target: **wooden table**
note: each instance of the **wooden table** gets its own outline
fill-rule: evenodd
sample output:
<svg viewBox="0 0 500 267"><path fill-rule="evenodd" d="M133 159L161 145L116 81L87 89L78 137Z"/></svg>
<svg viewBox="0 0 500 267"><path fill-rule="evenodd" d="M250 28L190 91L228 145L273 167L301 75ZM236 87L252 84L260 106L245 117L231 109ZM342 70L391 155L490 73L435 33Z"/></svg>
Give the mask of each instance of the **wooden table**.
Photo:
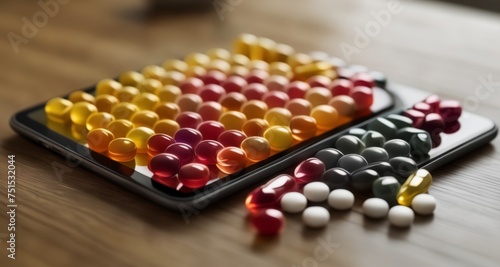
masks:
<svg viewBox="0 0 500 267"><path fill-rule="evenodd" d="M69 1L44 19L37 1L1 1L0 8L1 49L0 80L1 183L0 266L323 266L500 266L500 192L498 138L489 145L434 172L435 182L430 191L440 202L434 217L418 219L409 230L390 228L386 220L372 221L363 218L358 204L353 212L334 212L329 226L320 230L304 229L299 216L288 216L286 229L280 237L268 239L255 236L249 227L243 202L248 191L236 194L191 217L188 223L180 216L132 193L82 168L76 167L59 180L50 166L54 162L65 164L64 159L17 135L8 126L8 118L17 110L89 85L98 80L168 58L220 46L229 48L230 41L241 32L249 32L292 45L301 51L322 50L345 58L340 44L353 44L357 28L362 30L375 20L372 14L387 10L387 1L319 1L262 0L243 1L233 8L221 0L223 17L218 16L214 8L196 12L164 11L146 12L146 1ZM444 97L467 101L466 109L492 118L500 125L500 89L498 85L487 95L479 87L483 78L499 82L500 42L500 17L496 14L438 2L400 0L397 14L392 12L387 25L373 28L367 45L353 53L350 61L385 72L391 80L432 91ZM17 183L16 260L7 259L6 170L8 153L16 156ZM21 37L24 17L32 21L34 15L38 21L36 35L19 39L17 54L7 36L11 32Z"/></svg>

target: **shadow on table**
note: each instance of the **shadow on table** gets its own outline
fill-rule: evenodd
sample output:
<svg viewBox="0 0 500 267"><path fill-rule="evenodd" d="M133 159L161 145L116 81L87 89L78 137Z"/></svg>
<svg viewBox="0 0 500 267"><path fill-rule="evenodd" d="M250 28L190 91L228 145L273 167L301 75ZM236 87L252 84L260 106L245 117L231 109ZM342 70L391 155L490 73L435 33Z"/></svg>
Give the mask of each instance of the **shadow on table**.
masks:
<svg viewBox="0 0 500 267"><path fill-rule="evenodd" d="M457 4L466 6L483 10L489 11L496 12L500 13L500 2L497 0L438 0L444 2Z"/></svg>

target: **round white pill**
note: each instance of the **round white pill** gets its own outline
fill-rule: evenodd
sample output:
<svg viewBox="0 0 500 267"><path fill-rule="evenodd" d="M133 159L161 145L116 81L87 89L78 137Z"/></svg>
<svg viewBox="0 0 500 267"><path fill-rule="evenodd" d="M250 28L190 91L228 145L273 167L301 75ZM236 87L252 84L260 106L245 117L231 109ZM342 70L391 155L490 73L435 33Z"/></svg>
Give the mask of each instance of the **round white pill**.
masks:
<svg viewBox="0 0 500 267"><path fill-rule="evenodd" d="M329 194L328 199L328 204L333 208L339 210L344 210L351 209L354 203L355 199L354 195L349 191L345 189L335 189Z"/></svg>
<svg viewBox="0 0 500 267"><path fill-rule="evenodd" d="M366 216L371 218L378 219L383 218L387 216L389 210L389 206L387 202L384 200L380 198L370 198L366 200L365 200L362 206L363 212Z"/></svg>
<svg viewBox="0 0 500 267"><path fill-rule="evenodd" d="M393 226L402 227L409 227L412 223L415 217L414 213L412 209L408 207L400 205L398 205L393 207L389 210L388 217L389 221Z"/></svg>
<svg viewBox="0 0 500 267"><path fill-rule="evenodd" d="M324 183L322 182L311 182L304 186L303 191L304 196L310 201L315 202L321 202L326 200L330 191L329 187Z"/></svg>
<svg viewBox="0 0 500 267"><path fill-rule="evenodd" d="M318 206L314 206L306 208L302 214L302 219L306 226L317 228L326 226L330 220L330 214L328 210L326 208Z"/></svg>
<svg viewBox="0 0 500 267"><path fill-rule="evenodd" d="M292 213L296 213L301 212L305 209L307 205L307 201L306 197L302 194L297 192L288 192L282 196L281 201L280 200L281 207L285 212Z"/></svg>
<svg viewBox="0 0 500 267"><path fill-rule="evenodd" d="M416 196L413 198L411 205L413 209L417 214L424 215L431 215L434 211L436 207L436 199L432 196L428 194L420 194Z"/></svg>

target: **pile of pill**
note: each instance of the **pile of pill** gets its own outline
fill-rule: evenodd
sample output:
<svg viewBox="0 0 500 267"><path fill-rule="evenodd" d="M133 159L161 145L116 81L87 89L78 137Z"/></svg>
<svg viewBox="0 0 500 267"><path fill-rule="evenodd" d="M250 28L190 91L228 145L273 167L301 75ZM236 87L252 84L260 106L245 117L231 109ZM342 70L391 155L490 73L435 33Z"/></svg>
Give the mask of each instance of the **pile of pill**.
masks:
<svg viewBox="0 0 500 267"><path fill-rule="evenodd" d="M164 61L162 65L148 65L140 71L126 71L116 79L103 79L96 84L94 95L83 91L75 91L66 98L54 98L46 103L45 110L49 122L67 127L75 140L86 143L91 150L106 155L117 162L133 162L137 165L147 165L154 176L161 179L171 178L178 179L185 187L198 188L203 186L210 180L226 176L303 141L335 128L368 113L373 102L373 86L385 79L362 69L341 69L342 62L319 53L305 54L295 52L292 47L245 33L235 40L233 52L219 48L210 50L205 53L192 53L182 59L171 59ZM148 155L147 162L137 160L137 155Z"/></svg>

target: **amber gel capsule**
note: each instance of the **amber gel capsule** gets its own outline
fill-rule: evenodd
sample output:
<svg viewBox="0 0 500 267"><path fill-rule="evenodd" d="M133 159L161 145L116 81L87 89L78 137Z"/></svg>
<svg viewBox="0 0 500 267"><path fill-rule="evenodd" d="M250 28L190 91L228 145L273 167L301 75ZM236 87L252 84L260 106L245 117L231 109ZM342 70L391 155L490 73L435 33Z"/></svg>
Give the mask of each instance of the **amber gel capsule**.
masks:
<svg viewBox="0 0 500 267"><path fill-rule="evenodd" d="M397 200L400 205L410 206L413 198L419 194L427 192L427 191L432 183L432 176L427 170L423 169L419 169L416 173L411 174L405 182L401 187L397 195Z"/></svg>

